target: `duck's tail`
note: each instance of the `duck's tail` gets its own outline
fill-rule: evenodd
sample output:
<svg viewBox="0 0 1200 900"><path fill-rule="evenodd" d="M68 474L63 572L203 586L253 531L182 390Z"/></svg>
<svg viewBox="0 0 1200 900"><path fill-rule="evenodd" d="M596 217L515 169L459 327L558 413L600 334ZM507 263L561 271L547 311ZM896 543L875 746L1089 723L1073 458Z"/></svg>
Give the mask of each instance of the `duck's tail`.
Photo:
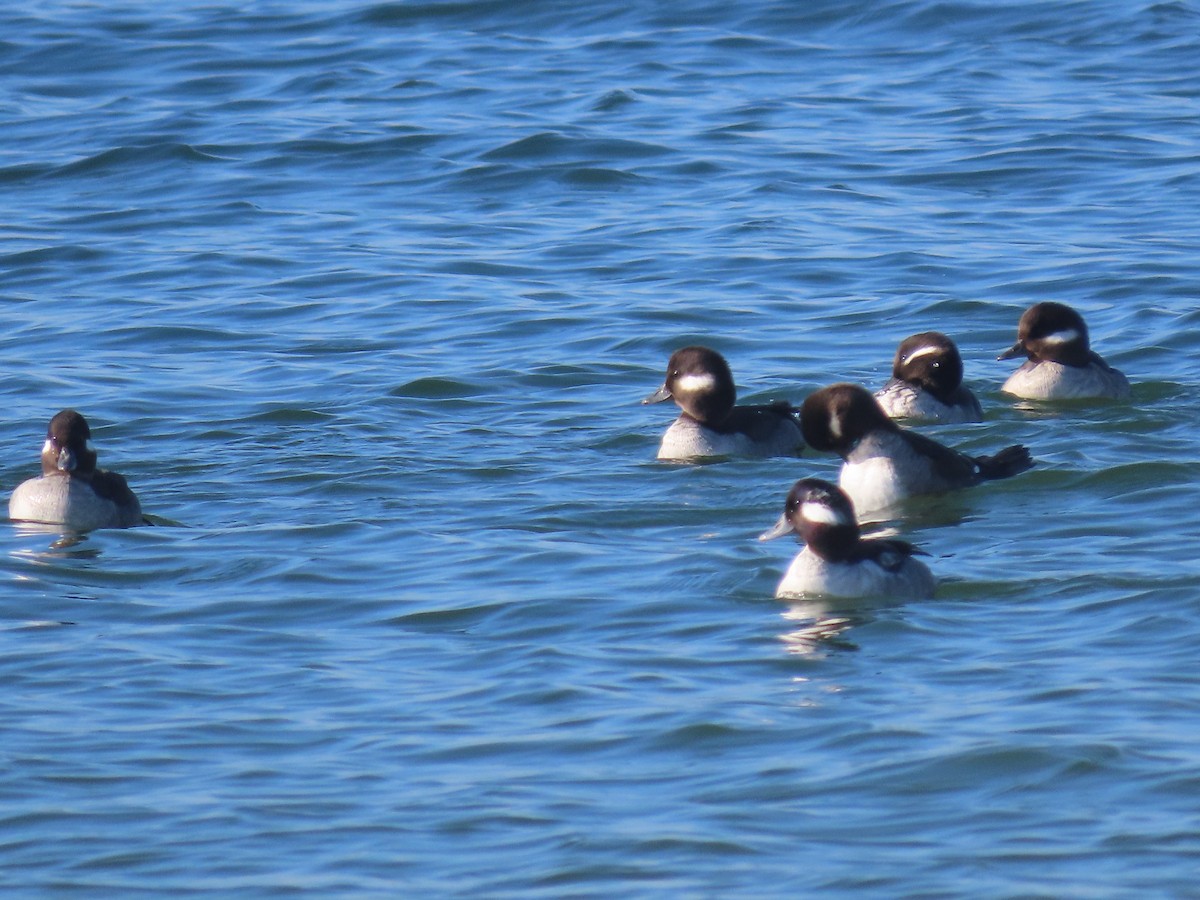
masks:
<svg viewBox="0 0 1200 900"><path fill-rule="evenodd" d="M992 480L1010 477L1025 471L1033 466L1034 462L1027 447L1023 445L1014 445L1001 450L994 455L976 457L975 461L979 467L980 476L986 480Z"/></svg>

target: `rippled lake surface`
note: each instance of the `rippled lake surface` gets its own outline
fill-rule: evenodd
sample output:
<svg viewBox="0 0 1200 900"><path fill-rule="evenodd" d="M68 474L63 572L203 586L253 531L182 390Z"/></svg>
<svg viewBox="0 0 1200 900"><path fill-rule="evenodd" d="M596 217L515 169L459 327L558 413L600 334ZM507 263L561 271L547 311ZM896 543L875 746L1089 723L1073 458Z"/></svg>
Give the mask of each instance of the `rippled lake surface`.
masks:
<svg viewBox="0 0 1200 900"><path fill-rule="evenodd" d="M6 524L0 597L0 872L7 888L40 895L651 896L1179 896L1194 892L1200 843L1200 488L1200 12L1194 2L784 2L565 5L497 2L99 4L52 0L0 13L1 486L33 476L47 419L66 406L89 416L102 463L127 475L156 527L94 533L77 541ZM653 459L671 410L641 406L677 346L708 343L728 356L746 400L794 399L835 380L881 386L901 338L934 328L956 337L987 421L927 431L974 453L1024 441L1039 464L1020 478L909 505L897 529L927 551L941 585L933 601L841 608L772 599L796 546L758 543L797 477L837 475L833 456L669 466ZM1022 406L999 392L1020 311L1039 299L1071 303L1087 316L1095 347L1134 382L1131 402Z"/></svg>

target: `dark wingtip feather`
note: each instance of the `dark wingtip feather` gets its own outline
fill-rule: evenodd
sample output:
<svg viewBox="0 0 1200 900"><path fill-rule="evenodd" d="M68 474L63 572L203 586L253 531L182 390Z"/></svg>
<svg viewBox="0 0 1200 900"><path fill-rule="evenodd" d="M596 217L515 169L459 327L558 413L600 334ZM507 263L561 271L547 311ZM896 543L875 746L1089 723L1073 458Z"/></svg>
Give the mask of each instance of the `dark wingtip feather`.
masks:
<svg viewBox="0 0 1200 900"><path fill-rule="evenodd" d="M1033 466L1034 462L1027 447L1021 445L1012 445L991 456L983 456L975 458L982 478L992 480L1010 477L1025 471Z"/></svg>

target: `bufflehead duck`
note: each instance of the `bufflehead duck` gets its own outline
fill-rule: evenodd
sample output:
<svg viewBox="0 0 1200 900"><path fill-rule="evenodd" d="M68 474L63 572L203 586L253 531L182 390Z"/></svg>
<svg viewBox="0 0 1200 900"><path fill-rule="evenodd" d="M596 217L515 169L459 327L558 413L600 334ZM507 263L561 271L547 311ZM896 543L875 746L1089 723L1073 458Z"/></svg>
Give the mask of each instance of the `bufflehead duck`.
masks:
<svg viewBox="0 0 1200 900"><path fill-rule="evenodd" d="M737 406L734 380L727 362L718 352L702 346L689 346L676 351L670 357L663 386L642 401L644 405L673 399L683 412L664 434L657 457L663 461L719 456L763 457L800 454L803 442L795 408L786 402L763 405Z"/></svg>
<svg viewBox="0 0 1200 900"><path fill-rule="evenodd" d="M992 456L971 457L919 434L901 428L889 418L869 391L860 386L841 382L821 389L809 396L801 408L801 423L806 442L815 449L839 454L844 461L839 478L840 487L847 492L859 514L882 509L913 495L942 492L1014 475L1034 465L1026 447L1013 445Z"/></svg>
<svg viewBox="0 0 1200 900"><path fill-rule="evenodd" d="M898 600L925 599L933 595L937 583L928 567L912 556L921 552L907 542L882 538L862 539L852 503L845 492L829 482L807 477L797 482L789 492L782 516L774 527L760 536L760 540L769 540L794 532L806 546L794 559L776 589L776 598L789 598L815 594L843 598L887 597Z"/></svg>
<svg viewBox="0 0 1200 900"><path fill-rule="evenodd" d="M931 331L912 335L900 343L894 359L892 377L875 395L888 416L948 423L982 422L982 409L974 394L962 384L963 364L958 349L952 340L941 332Z"/></svg>
<svg viewBox="0 0 1200 900"><path fill-rule="evenodd" d="M1025 399L1046 400L1096 398L1120 399L1129 396L1130 386L1126 376L1090 349L1087 327L1082 317L1071 307L1055 302L1042 302L1029 307L1019 319L1017 342L997 358L1002 360L1024 355L1028 358L1004 383L1002 391Z"/></svg>
<svg viewBox="0 0 1200 900"><path fill-rule="evenodd" d="M127 527L145 524L139 502L122 475L96 468L97 455L90 439L90 429L84 417L74 410L63 410L51 419L41 454L43 475L25 481L14 490L9 505L10 519L64 526L74 531L89 531L100 528Z"/></svg>

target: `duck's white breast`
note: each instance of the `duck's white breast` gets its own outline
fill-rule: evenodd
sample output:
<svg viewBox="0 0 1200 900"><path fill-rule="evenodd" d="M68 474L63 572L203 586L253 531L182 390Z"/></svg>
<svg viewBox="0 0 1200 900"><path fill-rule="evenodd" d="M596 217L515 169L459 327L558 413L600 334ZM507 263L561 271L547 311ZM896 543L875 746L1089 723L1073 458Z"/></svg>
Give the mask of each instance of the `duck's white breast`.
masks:
<svg viewBox="0 0 1200 900"><path fill-rule="evenodd" d="M657 456L661 460L683 460L708 457L720 457L725 456L762 458L785 455L794 455L803 444L798 428L789 420L780 418L779 425L767 440L755 440L739 432L725 434L716 432L691 419L680 416L665 432Z"/></svg>
<svg viewBox="0 0 1200 900"><path fill-rule="evenodd" d="M962 405L952 405L944 403L928 392L912 385L898 380L893 380L874 395L889 418L899 419L915 419L948 424L973 422L979 419L974 410Z"/></svg>
<svg viewBox="0 0 1200 900"><path fill-rule="evenodd" d="M839 473L839 485L850 498L860 519L866 514L889 507L904 499L907 495L892 458L884 455L873 455L857 461L844 463Z"/></svg>
<svg viewBox="0 0 1200 900"><path fill-rule="evenodd" d="M1093 363L1081 368L1062 365L1056 362L1027 360L1004 383L1002 391L1025 399L1044 400L1055 400L1101 398L1120 399L1128 396L1130 392L1128 380L1122 373L1114 369L1107 369Z"/></svg>
<svg viewBox="0 0 1200 900"><path fill-rule="evenodd" d="M828 596L848 599L874 597L902 600L924 599L933 596L937 582L927 566L917 560L907 559L897 572L890 572L871 562L839 563L824 560L806 547L795 557L777 588L775 597L783 599L810 596Z"/></svg>

